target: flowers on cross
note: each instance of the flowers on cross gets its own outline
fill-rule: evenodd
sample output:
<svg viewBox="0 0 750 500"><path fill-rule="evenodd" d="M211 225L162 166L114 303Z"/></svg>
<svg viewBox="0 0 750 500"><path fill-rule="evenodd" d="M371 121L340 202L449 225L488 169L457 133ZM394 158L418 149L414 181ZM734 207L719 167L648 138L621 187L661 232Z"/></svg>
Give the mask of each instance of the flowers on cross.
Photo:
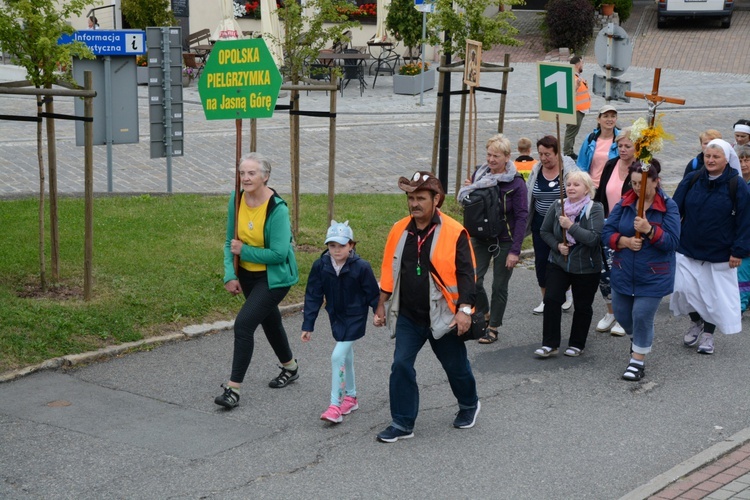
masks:
<svg viewBox="0 0 750 500"><path fill-rule="evenodd" d="M417 63L410 63L400 66L399 71L399 75L412 76L416 76L422 73L422 69L423 63L419 62ZM425 62L424 65L424 71L427 71L429 68L429 64Z"/></svg>
<svg viewBox="0 0 750 500"><path fill-rule="evenodd" d="M136 57L136 62L137 66L144 67L148 66L148 61L147 56L143 55L140 55Z"/></svg>
<svg viewBox="0 0 750 500"><path fill-rule="evenodd" d="M661 123L661 115L655 119L654 126L649 126L647 121L643 118L639 118L633 123L629 137L634 144L635 148L635 157L643 163L649 163L655 154L659 153L663 149L664 139L671 139L674 137L665 131Z"/></svg>

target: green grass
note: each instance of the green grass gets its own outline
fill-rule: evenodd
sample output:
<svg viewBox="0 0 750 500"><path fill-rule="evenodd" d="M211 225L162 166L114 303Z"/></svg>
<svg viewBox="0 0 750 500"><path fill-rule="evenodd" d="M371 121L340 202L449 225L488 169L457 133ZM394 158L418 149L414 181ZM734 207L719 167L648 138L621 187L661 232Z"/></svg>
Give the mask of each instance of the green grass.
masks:
<svg viewBox="0 0 750 500"><path fill-rule="evenodd" d="M82 292L69 298L49 297L22 298L23 292L39 283L38 230L37 222L38 204L36 199L0 201L0 305L0 372L36 363L53 357L80 352L178 330L186 324L234 318L242 299L230 296L223 288L223 252L227 197L190 195L144 196L105 197L94 200L94 279L93 298L89 303L82 300L83 266L84 202L79 198L62 198L59 203L60 257L60 278L58 289L77 289ZM349 220L356 236L358 253L372 263L378 277L385 237L392 224L407 213L405 195L336 195L336 220ZM327 225L327 197L322 195L302 195L297 257L300 269L300 283L292 288L284 303L290 304L302 301L309 268L324 248L323 242ZM456 203L449 199L446 211L455 215ZM48 279L50 275L49 241L46 250Z"/></svg>
<svg viewBox="0 0 750 500"><path fill-rule="evenodd" d="M0 202L0 372L33 364L52 358L176 331L189 324L232 319L240 307L243 299L230 296L223 288L223 247L225 235L227 196L176 195L172 196L97 197L94 206L94 287L91 301L83 302L84 200L79 198L61 198L59 202L60 260L60 281L49 288L61 292L47 296L24 297L24 292L39 286L38 225L38 202L35 198ZM337 221L349 220L357 242L357 252L371 263L378 278L385 239L393 223L408 213L404 194L336 195L335 210ZM327 216L327 195L302 195L297 255L301 280L286 297L284 305L302 302L310 266L324 249L325 231L329 224ZM447 213L461 220L455 199L449 198L443 208ZM51 273L47 240L47 277Z"/></svg>

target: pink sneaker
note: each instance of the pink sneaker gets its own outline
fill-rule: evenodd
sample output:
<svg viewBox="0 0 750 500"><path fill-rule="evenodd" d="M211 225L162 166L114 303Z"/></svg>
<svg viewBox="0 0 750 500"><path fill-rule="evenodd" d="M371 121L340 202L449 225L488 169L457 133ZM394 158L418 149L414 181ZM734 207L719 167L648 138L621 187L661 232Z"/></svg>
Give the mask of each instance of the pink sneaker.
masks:
<svg viewBox="0 0 750 500"><path fill-rule="evenodd" d="M353 411L358 409L358 401L356 397L346 396L342 402L341 407L341 415L348 415Z"/></svg>
<svg viewBox="0 0 750 500"><path fill-rule="evenodd" d="M337 406L331 404L326 411L321 415L320 419L329 421L333 423L341 423L343 420L341 409Z"/></svg>

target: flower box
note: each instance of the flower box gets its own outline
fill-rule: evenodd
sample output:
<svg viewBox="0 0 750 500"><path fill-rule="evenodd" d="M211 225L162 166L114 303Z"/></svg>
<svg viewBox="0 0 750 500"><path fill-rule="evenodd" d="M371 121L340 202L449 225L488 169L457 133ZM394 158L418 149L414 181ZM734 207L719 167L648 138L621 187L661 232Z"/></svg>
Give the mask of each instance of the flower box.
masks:
<svg viewBox="0 0 750 500"><path fill-rule="evenodd" d="M419 94L421 90L427 91L433 89L435 85L436 70L430 69L421 74L412 76L393 74L393 89L395 94L414 95ZM422 80L424 77L424 84L422 87Z"/></svg>

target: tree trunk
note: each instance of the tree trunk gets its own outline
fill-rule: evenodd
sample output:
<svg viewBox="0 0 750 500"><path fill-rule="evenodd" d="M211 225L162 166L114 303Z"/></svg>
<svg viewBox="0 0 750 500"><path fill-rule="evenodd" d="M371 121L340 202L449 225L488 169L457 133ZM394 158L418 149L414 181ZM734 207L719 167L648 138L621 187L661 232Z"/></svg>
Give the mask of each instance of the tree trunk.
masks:
<svg viewBox="0 0 750 500"><path fill-rule="evenodd" d="M39 180L40 184L38 220L39 224L39 250L40 272L40 284L42 291L47 291L46 275L45 248L45 174L43 154L42 150L43 146L43 139L42 126L41 122L37 122L37 151L39 170ZM42 106L42 97L37 95L37 102L38 112L41 112Z"/></svg>
<svg viewBox="0 0 750 500"><path fill-rule="evenodd" d="M47 137L49 180L50 216L51 261L51 275L53 283L59 281L59 242L58 219L57 186L55 126L54 118L45 118ZM54 104L52 96L45 96L45 112L50 114L54 113ZM51 88L51 84L47 84L44 88Z"/></svg>
<svg viewBox="0 0 750 500"><path fill-rule="evenodd" d="M299 115L297 114L299 110L299 90L291 90L292 111L290 114L290 159L292 190L292 229L295 240L297 239L299 232L299 217L300 195L299 190L300 186L299 137ZM293 85L298 85L299 81L295 78L292 79Z"/></svg>

